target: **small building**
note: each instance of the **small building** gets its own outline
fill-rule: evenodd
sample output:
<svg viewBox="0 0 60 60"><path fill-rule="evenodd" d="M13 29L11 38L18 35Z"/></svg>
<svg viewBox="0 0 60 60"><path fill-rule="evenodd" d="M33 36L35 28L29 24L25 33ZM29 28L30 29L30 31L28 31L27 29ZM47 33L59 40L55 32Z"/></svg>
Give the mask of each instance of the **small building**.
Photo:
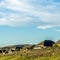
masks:
<svg viewBox="0 0 60 60"><path fill-rule="evenodd" d="M40 49L47 48L43 45L37 45L33 48L36 49Z"/></svg>
<svg viewBox="0 0 60 60"><path fill-rule="evenodd" d="M44 41L43 41L39 43L33 48L36 49L41 49L46 48L44 45Z"/></svg>
<svg viewBox="0 0 60 60"><path fill-rule="evenodd" d="M11 49L9 47L6 47L2 48L3 53L5 54L9 53L9 49Z"/></svg>
<svg viewBox="0 0 60 60"><path fill-rule="evenodd" d="M16 51L20 51L20 49L23 49L24 45L17 45L15 49Z"/></svg>
<svg viewBox="0 0 60 60"><path fill-rule="evenodd" d="M11 53L15 52L15 47L11 47L9 50L9 53Z"/></svg>
<svg viewBox="0 0 60 60"><path fill-rule="evenodd" d="M38 44L33 48L36 49L45 49L47 47L51 47L56 43L51 40L44 40L44 41Z"/></svg>

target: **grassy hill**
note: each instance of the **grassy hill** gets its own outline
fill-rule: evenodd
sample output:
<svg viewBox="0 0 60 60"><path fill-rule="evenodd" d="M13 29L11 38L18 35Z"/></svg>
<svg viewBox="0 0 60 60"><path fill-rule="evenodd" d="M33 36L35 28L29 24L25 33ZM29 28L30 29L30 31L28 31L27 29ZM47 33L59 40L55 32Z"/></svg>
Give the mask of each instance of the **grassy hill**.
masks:
<svg viewBox="0 0 60 60"><path fill-rule="evenodd" d="M34 58L29 58L22 56L18 55L15 55L11 56L4 56L0 57L0 60L60 60L60 55L56 56L46 57Z"/></svg>
<svg viewBox="0 0 60 60"><path fill-rule="evenodd" d="M40 50L25 50L27 51L23 50L19 51L16 53L3 55L2 53L0 56L0 60L60 60L60 47L48 47L48 48Z"/></svg>
<svg viewBox="0 0 60 60"><path fill-rule="evenodd" d="M20 45L8 46L9 49L10 48L18 46L19 47L24 46L24 49L21 49L22 50L11 52L13 53L8 53L6 54L0 53L0 60L60 60L60 46L57 46L56 44L53 46L48 46L50 47L47 46L46 48L38 49L25 49L26 48L31 47L31 45L25 44L27 45L23 44L25 45ZM8 47L3 47L3 48L7 48ZM41 44L37 44L37 46L39 45Z"/></svg>

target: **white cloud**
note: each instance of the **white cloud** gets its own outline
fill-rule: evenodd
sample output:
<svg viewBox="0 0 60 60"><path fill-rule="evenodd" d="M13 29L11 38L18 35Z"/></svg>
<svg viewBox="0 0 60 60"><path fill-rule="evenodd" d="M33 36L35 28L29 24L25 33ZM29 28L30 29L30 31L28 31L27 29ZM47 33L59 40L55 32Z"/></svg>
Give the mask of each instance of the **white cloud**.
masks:
<svg viewBox="0 0 60 60"><path fill-rule="evenodd" d="M14 10L18 11L29 12L32 7L33 6L28 5L26 2L19 0L21 1L17 0L5 0L4 4L2 6L13 10L16 11Z"/></svg>
<svg viewBox="0 0 60 60"><path fill-rule="evenodd" d="M60 32L60 30L55 30L58 32Z"/></svg>
<svg viewBox="0 0 60 60"><path fill-rule="evenodd" d="M36 29L44 29L55 28L60 26L60 25L41 25L36 27L38 28ZM58 31L60 30L55 30Z"/></svg>
<svg viewBox="0 0 60 60"><path fill-rule="evenodd" d="M3 18L0 18L0 25L5 25L14 26L18 25L16 26L25 25L26 25L31 22L31 18L29 17L23 17L16 14L15 15L11 13L12 14L7 14L9 15Z"/></svg>
<svg viewBox="0 0 60 60"><path fill-rule="evenodd" d="M4 12L5 13L0 13L0 17L2 14L2 18L0 18L0 24L5 25L3 24L8 25L21 25L28 24L29 25L30 23L34 23L35 24L36 22L38 26L39 24L38 23L40 23L40 25L41 25L41 23L41 21L43 25L43 22L45 26L44 26L39 26L37 27L42 29L51 28L52 27L51 24L57 26L56 25L58 24L59 26L60 22L60 8L57 6L60 6L60 4L55 2L52 1L54 0L39 0L41 1L33 0L34 1L30 0L6 0L2 2L1 1L0 7L1 9L1 7L5 9L5 8L13 11L20 12L18 13L14 13L9 11L5 11L9 13L8 14ZM49 26L45 24L50 24ZM33 3L36 2L38 3Z"/></svg>
<svg viewBox="0 0 60 60"><path fill-rule="evenodd" d="M54 27L55 26L47 25L45 26L37 26L38 29L46 29Z"/></svg>

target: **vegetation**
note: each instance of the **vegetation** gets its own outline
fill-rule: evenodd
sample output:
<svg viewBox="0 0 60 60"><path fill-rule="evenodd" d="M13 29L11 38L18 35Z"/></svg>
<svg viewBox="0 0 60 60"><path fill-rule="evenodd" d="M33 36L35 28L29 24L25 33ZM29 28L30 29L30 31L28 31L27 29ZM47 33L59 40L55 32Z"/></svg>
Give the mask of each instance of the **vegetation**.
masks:
<svg viewBox="0 0 60 60"><path fill-rule="evenodd" d="M28 58L23 56L17 55L12 55L14 56L10 55L12 56L4 56L0 57L0 60L60 60L60 55L48 57L42 57L32 58Z"/></svg>
<svg viewBox="0 0 60 60"><path fill-rule="evenodd" d="M24 49L20 47L22 47L22 45L19 45L19 46L18 45L15 51L14 49L12 49L12 52L9 52L9 50L3 50L6 49L6 47L0 50L0 60L60 60L60 46L58 44L55 43L55 44L52 45L51 43L50 40L48 41L47 42L45 41L45 46L46 46L46 48L41 48L41 49L33 49L33 48L35 45L34 46L27 45L24 47ZM41 47L41 44L38 44L38 46L40 46ZM2 52L5 51L5 52ZM6 53L4 54L4 53ZM10 49L10 48L9 48ZM21 49L20 48L21 48Z"/></svg>
<svg viewBox="0 0 60 60"><path fill-rule="evenodd" d="M15 52L11 54L4 54L6 55L0 54L0 60L60 60L60 47L54 47L56 46L52 47L47 47L46 49L34 50L22 50Z"/></svg>

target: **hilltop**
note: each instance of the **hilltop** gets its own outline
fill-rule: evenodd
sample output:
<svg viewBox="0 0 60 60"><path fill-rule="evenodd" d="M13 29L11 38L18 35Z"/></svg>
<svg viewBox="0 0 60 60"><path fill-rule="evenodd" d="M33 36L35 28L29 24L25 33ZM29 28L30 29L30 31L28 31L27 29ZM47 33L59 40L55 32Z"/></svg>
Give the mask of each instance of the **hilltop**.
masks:
<svg viewBox="0 0 60 60"><path fill-rule="evenodd" d="M60 40L56 41L55 43L54 41L51 40L45 40L40 42L34 45L31 45L31 44L19 44L19 45L11 45L11 46L5 46L5 47L2 47L0 48L1 49L1 48L4 48L5 49L5 48L9 48L10 49L10 48L15 48L17 47L22 49L24 48L27 49L27 48L31 48L32 47L32 49L34 49L34 47L38 47L39 46L39 47L44 47L44 46L46 47L46 46L53 46L55 44L59 45L60 44ZM45 45L47 45L45 46Z"/></svg>

